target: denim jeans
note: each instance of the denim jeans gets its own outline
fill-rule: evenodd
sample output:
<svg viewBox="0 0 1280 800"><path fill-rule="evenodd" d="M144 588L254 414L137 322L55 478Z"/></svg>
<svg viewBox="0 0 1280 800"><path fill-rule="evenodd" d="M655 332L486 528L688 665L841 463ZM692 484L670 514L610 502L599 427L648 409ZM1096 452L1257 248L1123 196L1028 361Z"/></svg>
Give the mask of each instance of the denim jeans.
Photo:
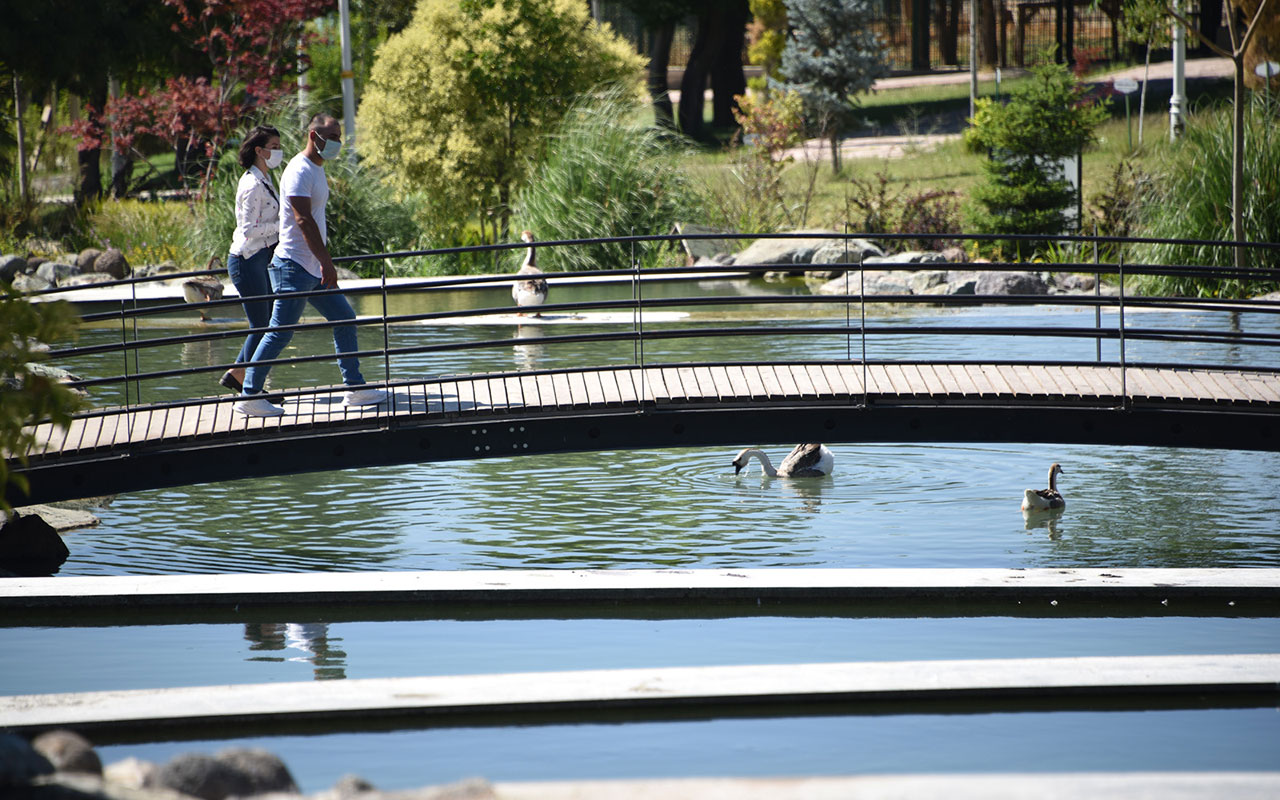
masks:
<svg viewBox="0 0 1280 800"><path fill-rule="evenodd" d="M299 321L307 301L330 322L355 319L355 312L345 296L337 292L302 298L288 297L292 293L313 291L321 289L321 279L310 274L299 263L273 255L268 271L272 289L276 295L270 321L271 329L262 338L252 358L252 363L276 359L293 337L293 330L277 330L279 326L293 325ZM356 326L352 325L339 325L332 328L335 347L344 385L359 385L366 382L360 372L358 358L344 355L358 351ZM243 395L260 394L271 366L257 366L249 365L243 385Z"/></svg>
<svg viewBox="0 0 1280 800"><path fill-rule="evenodd" d="M274 246L267 246L247 258L232 254L228 256L227 265L230 278L241 298L262 298L245 300L243 308L251 328L265 328L270 321L272 308L271 287L268 275L268 266L273 256ZM251 360L262 338L263 333L249 333L235 361L240 364Z"/></svg>

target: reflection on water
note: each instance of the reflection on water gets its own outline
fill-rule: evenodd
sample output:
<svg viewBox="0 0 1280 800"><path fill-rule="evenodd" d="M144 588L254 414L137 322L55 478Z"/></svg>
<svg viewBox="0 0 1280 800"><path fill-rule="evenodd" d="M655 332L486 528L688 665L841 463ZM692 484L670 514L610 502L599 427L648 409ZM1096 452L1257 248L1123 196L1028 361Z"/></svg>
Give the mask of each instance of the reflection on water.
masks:
<svg viewBox="0 0 1280 800"><path fill-rule="evenodd" d="M539 344L516 344L512 348L515 369L523 371L539 370L544 346ZM522 339L536 339L544 337L546 333L544 326L536 325L517 325L515 331L515 337Z"/></svg>
<svg viewBox="0 0 1280 800"><path fill-rule="evenodd" d="M1062 536L1061 520L1066 509L1056 509L1043 511L1023 510L1024 524L1025 529L1029 531L1040 529L1046 530L1049 539L1057 541Z"/></svg>
<svg viewBox="0 0 1280 800"><path fill-rule="evenodd" d="M247 660L274 662L306 662L314 665L313 675L316 680L341 679L346 677L346 652L334 646L343 640L339 637L330 637L328 624L321 622L303 623L245 623L244 628L244 638L250 642L250 651L254 653L278 653L278 655L253 655Z"/></svg>

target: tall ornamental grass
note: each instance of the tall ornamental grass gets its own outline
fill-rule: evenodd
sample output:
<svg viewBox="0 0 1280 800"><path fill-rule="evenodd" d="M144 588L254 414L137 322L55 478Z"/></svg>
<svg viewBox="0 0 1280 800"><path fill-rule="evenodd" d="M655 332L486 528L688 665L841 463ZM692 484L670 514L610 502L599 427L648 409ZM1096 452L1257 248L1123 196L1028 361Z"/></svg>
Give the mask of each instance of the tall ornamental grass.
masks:
<svg viewBox="0 0 1280 800"><path fill-rule="evenodd" d="M1191 116L1181 139L1170 148L1165 169L1155 184L1153 194L1141 207L1141 235L1169 239L1232 240L1232 123L1230 107ZM1274 130L1276 115L1266 109L1262 98L1256 98L1245 119L1243 210L1245 240L1280 243L1280 130ZM1280 284L1207 278L1144 276L1136 280L1138 290L1151 294L1202 297L1246 297L1277 290ZM1233 268L1234 248L1164 243L1132 246L1131 255L1137 263ZM1243 248L1244 267L1273 268L1280 266L1280 250Z"/></svg>
<svg viewBox="0 0 1280 800"><path fill-rule="evenodd" d="M572 107L549 144L544 161L536 167L517 195L515 206L516 229L529 228L537 239L577 239L670 233L675 223L698 218L701 206L697 190L677 163L683 149L667 133L638 124L634 100L617 92L580 100ZM626 243L548 249L539 253L539 266L548 271L629 268L632 248ZM636 256L644 267L659 263L662 258L662 242L636 246Z"/></svg>
<svg viewBox="0 0 1280 800"><path fill-rule="evenodd" d="M352 161L345 142L342 155L324 164L330 190L326 213L330 253L335 257L418 249L422 239L415 217L418 202L413 198L399 199L376 170ZM238 182L244 171L236 161L239 139L230 143L220 162L203 201L197 208L197 223L190 231L190 248L202 262L215 255L225 263L235 225L235 195ZM286 162L302 150L305 143L305 126L299 124L297 110L285 109L266 121L280 131ZM381 274L381 261L371 260L346 264L359 274L372 277ZM405 274L417 265L398 261L388 264L390 274ZM272 182L278 191L283 165L272 171ZM246 131L256 123L245 126Z"/></svg>

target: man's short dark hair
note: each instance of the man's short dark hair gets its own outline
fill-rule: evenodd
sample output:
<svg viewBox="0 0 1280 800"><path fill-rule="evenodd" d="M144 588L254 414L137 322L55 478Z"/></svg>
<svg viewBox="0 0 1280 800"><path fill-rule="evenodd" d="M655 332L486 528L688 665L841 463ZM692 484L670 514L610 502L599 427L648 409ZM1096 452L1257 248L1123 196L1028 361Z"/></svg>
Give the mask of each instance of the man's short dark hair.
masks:
<svg viewBox="0 0 1280 800"><path fill-rule="evenodd" d="M327 127L338 124L338 120L332 115L326 112L321 112L312 117L307 128L308 132L314 131L320 128Z"/></svg>

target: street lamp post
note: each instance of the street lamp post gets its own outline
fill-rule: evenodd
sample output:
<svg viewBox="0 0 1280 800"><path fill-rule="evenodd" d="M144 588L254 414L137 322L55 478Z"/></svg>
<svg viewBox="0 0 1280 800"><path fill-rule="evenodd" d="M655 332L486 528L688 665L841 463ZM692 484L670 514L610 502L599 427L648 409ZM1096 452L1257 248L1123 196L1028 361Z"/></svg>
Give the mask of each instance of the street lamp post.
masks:
<svg viewBox="0 0 1280 800"><path fill-rule="evenodd" d="M349 0L339 0L341 61L341 82L343 98L344 140L349 157L354 161L356 153L355 144L355 111L350 26Z"/></svg>

